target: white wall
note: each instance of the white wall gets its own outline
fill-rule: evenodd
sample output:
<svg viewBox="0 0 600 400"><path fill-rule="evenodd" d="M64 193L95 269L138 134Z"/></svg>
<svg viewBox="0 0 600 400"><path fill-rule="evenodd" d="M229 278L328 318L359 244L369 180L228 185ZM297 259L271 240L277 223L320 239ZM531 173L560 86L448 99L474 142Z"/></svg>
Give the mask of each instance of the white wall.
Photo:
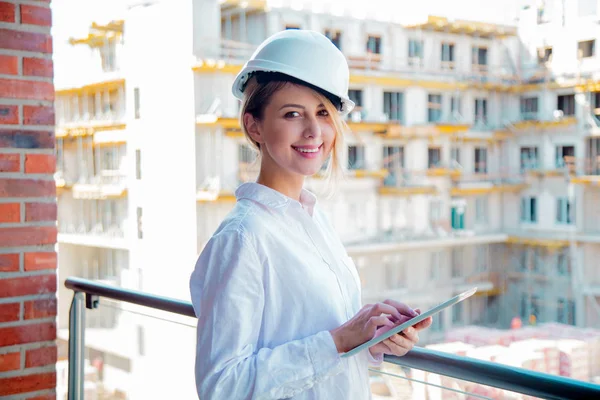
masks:
<svg viewBox="0 0 600 400"><path fill-rule="evenodd" d="M126 73L127 81L140 88L141 98L141 117L132 129L140 133L135 143L143 150L144 165L143 178L140 183L138 203L134 206L143 208L144 238L135 244L139 257L135 261L144 267L145 290L188 298L187 280L195 262L197 242L195 211L196 178L194 73L191 68L194 37L193 26L193 2L176 2L176 4L159 3L148 7L134 7L127 14L127 35L129 48ZM163 20L162 30L147 21ZM170 275L169 285L165 286L165 274ZM156 63L156 54L161 54L162 62Z"/></svg>

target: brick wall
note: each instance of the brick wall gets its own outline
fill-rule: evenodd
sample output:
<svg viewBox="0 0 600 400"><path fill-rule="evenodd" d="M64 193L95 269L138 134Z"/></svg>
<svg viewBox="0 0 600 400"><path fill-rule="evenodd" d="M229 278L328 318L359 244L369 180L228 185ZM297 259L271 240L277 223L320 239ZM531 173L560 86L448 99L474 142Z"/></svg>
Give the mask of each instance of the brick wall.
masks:
<svg viewBox="0 0 600 400"><path fill-rule="evenodd" d="M56 359L56 297L57 285L55 244L57 235L55 185L53 179L55 168L54 143L54 100L50 1L6 1L0 0L0 398L31 399L54 399L56 383L55 365Z"/></svg>

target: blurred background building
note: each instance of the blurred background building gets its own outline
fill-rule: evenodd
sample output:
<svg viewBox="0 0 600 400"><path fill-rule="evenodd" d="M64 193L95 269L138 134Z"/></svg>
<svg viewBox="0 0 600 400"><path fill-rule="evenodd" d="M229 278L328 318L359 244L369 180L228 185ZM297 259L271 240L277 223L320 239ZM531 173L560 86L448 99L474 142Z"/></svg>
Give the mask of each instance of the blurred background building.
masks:
<svg viewBox="0 0 600 400"><path fill-rule="evenodd" d="M309 1L224 0L142 3L129 7L122 18L92 23L86 35L69 39L81 56L75 61L82 72L57 84L56 98L59 271L61 277L76 276L102 280L119 286L187 299L189 275L199 252L235 202L233 192L240 183L256 178L256 155L245 142L238 123L239 104L229 90L236 74L262 40L282 29L311 29L325 34L346 56L351 67L350 96L358 106L346 120L351 129L342 158L346 172L334 197L318 199L340 234L359 271L365 303L393 297L423 310L476 285L478 296L439 315L421 339L425 345L456 339L448 334L468 325L508 330L517 318L525 326L556 322L580 328L600 326L600 133L600 59L594 41L600 37L598 1L547 1L520 9L514 26L432 16L408 22L381 15L381 10L363 8L359 14L350 6ZM136 309L115 305L103 307L87 319L86 344L91 354L102 360L103 379L116 390L143 395L148 386L129 378L132 370L145 371L143 379L164 379L178 372L156 366L184 352L188 364L194 359L193 329L184 329L187 340L166 349L161 344L166 336L175 337L175 325L131 318ZM67 339L69 292L59 284L59 338ZM321 194L326 184L320 175L306 181L309 189ZM193 397L193 387L186 387L180 398ZM584 380L600 374L600 370L590 368Z"/></svg>

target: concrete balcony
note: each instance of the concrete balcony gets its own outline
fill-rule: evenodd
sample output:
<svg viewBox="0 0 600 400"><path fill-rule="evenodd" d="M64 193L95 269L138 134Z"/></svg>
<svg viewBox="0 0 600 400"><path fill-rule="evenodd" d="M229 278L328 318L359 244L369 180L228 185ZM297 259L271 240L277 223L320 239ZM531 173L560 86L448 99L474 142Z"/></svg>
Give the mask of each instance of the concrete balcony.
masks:
<svg viewBox="0 0 600 400"><path fill-rule="evenodd" d="M512 68L502 65L464 65L449 61L444 62L438 59L426 59L422 57L395 56L390 54L373 52L366 49L362 52L348 52L343 50L351 70L350 83L363 83L366 78L374 80L378 83L405 87L408 83L424 87L442 89L465 89L472 87L488 89L499 88L507 88L509 84L515 82L515 76ZM206 73L219 72L233 74L237 73L257 48L255 44L212 37L203 38L198 42L205 43L198 51L198 55L192 65L192 70L198 73Z"/></svg>
<svg viewBox="0 0 600 400"><path fill-rule="evenodd" d="M90 233L72 232L68 230L58 233L58 243L72 244L84 246L123 249L129 249L129 246L126 240L119 234L94 234ZM115 227L113 231L118 233L119 229Z"/></svg>
<svg viewBox="0 0 600 400"><path fill-rule="evenodd" d="M69 189L78 181L78 176L76 172L68 170L65 170L63 166L57 164L57 170L54 175L55 180L57 189Z"/></svg>
<svg viewBox="0 0 600 400"><path fill-rule="evenodd" d="M80 215L74 218L62 217L59 213L58 234L58 242L63 243L104 248L125 249L130 248L125 236L125 220L122 216L107 217L103 220L93 222L91 219L85 219Z"/></svg>
<svg viewBox="0 0 600 400"><path fill-rule="evenodd" d="M573 128L577 126L577 118L573 116L565 116L567 117L556 118L541 120L528 120L530 119L523 120L519 120L512 122L512 126L515 130L520 131L534 130L551 129L558 129Z"/></svg>
<svg viewBox="0 0 600 400"><path fill-rule="evenodd" d="M72 186L73 197L77 199L111 199L125 197L127 194L126 176L119 170L102 170L98 176L94 176L87 179L82 179L77 183Z"/></svg>
<svg viewBox="0 0 600 400"><path fill-rule="evenodd" d="M411 229L386 233L364 240L344 243L349 254L363 255L407 250L438 248L449 248L457 246L485 244L504 243L507 239L507 234L500 232L482 232L477 234L473 231L466 230L454 231L449 230L449 223L445 222L446 229L442 228L423 232L416 232Z"/></svg>
<svg viewBox="0 0 600 400"><path fill-rule="evenodd" d="M112 135L123 135L126 125L125 119L123 114L110 112L92 116L84 116L71 120L66 120L58 121L56 132L56 138L87 136L92 135L96 133L108 131L116 131L119 133L112 133ZM95 139L105 142L104 137L109 133L104 133L101 138ZM124 137L119 137L119 141L124 141Z"/></svg>

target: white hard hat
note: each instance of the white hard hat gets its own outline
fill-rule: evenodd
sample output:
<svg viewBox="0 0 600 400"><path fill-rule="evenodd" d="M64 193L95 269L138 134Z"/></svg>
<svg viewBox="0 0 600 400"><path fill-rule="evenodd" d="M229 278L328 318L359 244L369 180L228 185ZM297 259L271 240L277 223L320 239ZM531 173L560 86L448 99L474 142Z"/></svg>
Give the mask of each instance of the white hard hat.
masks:
<svg viewBox="0 0 600 400"><path fill-rule="evenodd" d="M285 30L277 33L266 39L257 49L236 77L232 87L233 94L237 99L243 100L243 91L247 82L254 72L273 72L284 74L313 86L341 100L340 114L347 115L356 105L348 98L349 68L345 56L327 37L318 32L307 30Z"/></svg>

